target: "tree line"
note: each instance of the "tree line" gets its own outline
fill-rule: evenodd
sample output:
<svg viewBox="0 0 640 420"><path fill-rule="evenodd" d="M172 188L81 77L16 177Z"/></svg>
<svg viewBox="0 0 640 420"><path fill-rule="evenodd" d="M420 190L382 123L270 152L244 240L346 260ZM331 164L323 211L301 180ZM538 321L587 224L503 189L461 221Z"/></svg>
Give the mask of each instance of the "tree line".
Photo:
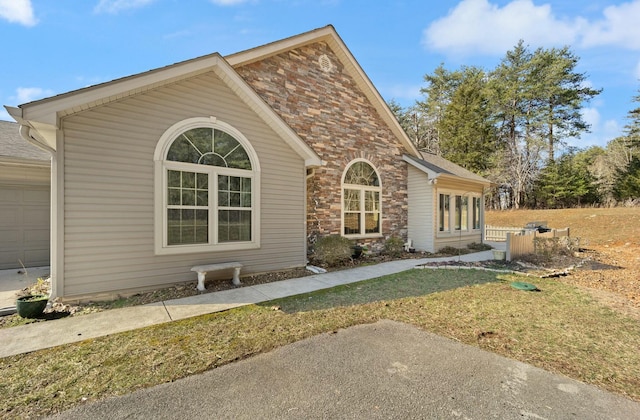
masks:
<svg viewBox="0 0 640 420"><path fill-rule="evenodd" d="M568 47L531 50L522 40L507 53L491 72L475 66L463 66L456 70L447 70L442 64L423 78L427 85L421 89L422 98L406 109L393 100L388 104L409 137L421 151L440 155L492 181L493 185L487 200L490 208L561 208L585 205L614 205L624 203L640 203L640 106L630 111L623 136L609 141L606 147L593 146L583 149L567 146L567 140L588 132L590 128L582 114L583 106L603 91L589 86L586 74L576 71L579 59ZM640 104L640 93L632 98Z"/></svg>

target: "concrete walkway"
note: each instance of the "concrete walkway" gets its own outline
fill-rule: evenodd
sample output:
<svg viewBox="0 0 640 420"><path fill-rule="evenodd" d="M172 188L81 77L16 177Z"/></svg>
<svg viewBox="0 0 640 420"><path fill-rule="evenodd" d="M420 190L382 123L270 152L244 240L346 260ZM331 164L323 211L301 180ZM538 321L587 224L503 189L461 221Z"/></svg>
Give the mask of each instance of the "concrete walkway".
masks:
<svg viewBox="0 0 640 420"><path fill-rule="evenodd" d="M270 300L314 291L365 280L409 270L417 265L429 262L454 261L484 261L493 259L492 251L485 251L456 257L415 259L401 260L282 281L238 288L212 293L205 293L190 297L119 309L114 309L96 313L31 324L10 328L0 329L0 358L76 342L154 325L258 303ZM504 244L490 244L497 248L504 248Z"/></svg>

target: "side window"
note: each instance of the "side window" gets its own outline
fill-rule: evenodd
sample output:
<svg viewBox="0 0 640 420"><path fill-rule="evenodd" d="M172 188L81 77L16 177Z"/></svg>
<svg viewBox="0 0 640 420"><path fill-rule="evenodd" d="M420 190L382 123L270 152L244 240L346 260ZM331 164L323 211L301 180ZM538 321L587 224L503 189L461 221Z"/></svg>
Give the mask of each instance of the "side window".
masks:
<svg viewBox="0 0 640 420"><path fill-rule="evenodd" d="M460 195L453 193L440 193L438 196L438 232L451 233L455 231L469 231L473 229L480 229L481 211L480 205L481 201L480 197L465 195Z"/></svg>
<svg viewBox="0 0 640 420"><path fill-rule="evenodd" d="M346 170L343 177L342 189L343 201L343 236L378 236L381 232L381 189L379 177L372 165L364 161L354 161Z"/></svg>

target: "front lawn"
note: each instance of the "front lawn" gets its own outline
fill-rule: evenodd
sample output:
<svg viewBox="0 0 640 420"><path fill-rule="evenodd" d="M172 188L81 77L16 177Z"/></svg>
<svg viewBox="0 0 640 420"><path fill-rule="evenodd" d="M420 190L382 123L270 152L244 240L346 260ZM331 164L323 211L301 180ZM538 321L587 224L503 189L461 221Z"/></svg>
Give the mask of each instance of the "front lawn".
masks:
<svg viewBox="0 0 640 420"><path fill-rule="evenodd" d="M67 409L84 401L125 394L137 389L167 382L226 364L312 336L382 319L400 321L555 372L640 400L640 327L637 322L603 306L575 287L548 279L534 281L541 292L518 291L510 286L512 280L532 281L518 277L477 270L411 270L406 272L349 285L147 328L22 355L0 359L0 369L2 373L0 413L5 417L41 416Z"/></svg>

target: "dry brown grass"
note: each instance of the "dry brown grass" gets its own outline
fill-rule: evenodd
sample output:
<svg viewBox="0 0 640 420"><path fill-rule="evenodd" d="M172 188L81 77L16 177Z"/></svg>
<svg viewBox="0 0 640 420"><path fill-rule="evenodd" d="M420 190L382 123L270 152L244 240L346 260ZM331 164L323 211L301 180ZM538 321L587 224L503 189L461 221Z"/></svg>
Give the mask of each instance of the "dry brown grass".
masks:
<svg viewBox="0 0 640 420"><path fill-rule="evenodd" d="M87 401L123 394L211 369L315 335L382 319L390 319L411 324L450 338L550 370L640 400L640 324L599 304L575 287L550 279L534 281L542 292L523 292L510 287L509 282L521 278L474 270L412 270L401 274L251 306L12 357L0 359L0 371L3 379L0 383L0 417L11 418L38 417L64 410Z"/></svg>
<svg viewBox="0 0 640 420"><path fill-rule="evenodd" d="M563 280L567 283L582 287L602 302L626 314L640 319L640 208L583 208L579 209L495 211L487 212L486 223L491 225L510 226L521 226L530 221L538 220L547 221L550 227L558 228L571 227L571 236L580 238L581 245L587 248L592 261Z"/></svg>

